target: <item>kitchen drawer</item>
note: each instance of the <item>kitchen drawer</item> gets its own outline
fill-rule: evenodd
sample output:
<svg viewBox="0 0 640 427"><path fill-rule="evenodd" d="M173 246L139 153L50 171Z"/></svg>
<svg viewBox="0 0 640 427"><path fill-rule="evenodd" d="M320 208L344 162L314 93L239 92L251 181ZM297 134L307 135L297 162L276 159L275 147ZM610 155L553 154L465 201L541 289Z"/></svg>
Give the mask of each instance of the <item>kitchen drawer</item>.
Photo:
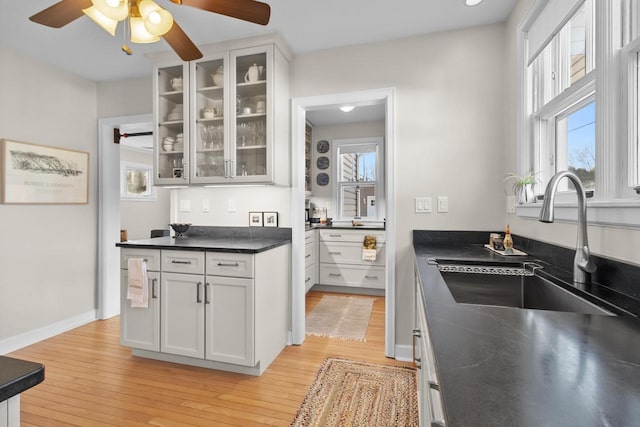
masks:
<svg viewBox="0 0 640 427"><path fill-rule="evenodd" d="M307 244L315 241L316 231L317 230L308 230L306 231L305 232L305 244Z"/></svg>
<svg viewBox="0 0 640 427"><path fill-rule="evenodd" d="M312 286L315 285L313 276L314 270L315 270L313 264L312 266L305 269L305 293L309 291Z"/></svg>
<svg viewBox="0 0 640 427"><path fill-rule="evenodd" d="M162 268L162 272L184 273L191 274L204 274L205 269L204 258L204 252L194 251L162 250L162 259L161 264Z"/></svg>
<svg viewBox="0 0 640 427"><path fill-rule="evenodd" d="M385 242L385 230L319 230L321 242L350 242L362 244L366 235L371 235L376 237L378 245Z"/></svg>
<svg viewBox="0 0 640 427"><path fill-rule="evenodd" d="M382 289L385 289L385 267L373 266L368 267L364 266L344 265L337 266L332 264L320 264L320 274L319 283L325 285L335 285Z"/></svg>
<svg viewBox="0 0 640 427"><path fill-rule="evenodd" d="M254 277L254 256L250 254L226 253L218 252L206 252L206 274L210 275L230 277L243 277L250 278Z"/></svg>
<svg viewBox="0 0 640 427"><path fill-rule="evenodd" d="M160 259L161 251L158 249L148 249L126 248L121 248L120 254L121 256L121 269L128 269L128 258L139 258L146 259L146 265L148 271L160 271Z"/></svg>
<svg viewBox="0 0 640 427"><path fill-rule="evenodd" d="M378 244L376 250L376 260L374 261L362 260L362 244L348 243L336 243L320 242L320 263L329 263L365 265L370 265L385 266L385 245Z"/></svg>
<svg viewBox="0 0 640 427"><path fill-rule="evenodd" d="M305 268L309 268L309 266L312 266L315 260L313 247L313 243L305 245Z"/></svg>

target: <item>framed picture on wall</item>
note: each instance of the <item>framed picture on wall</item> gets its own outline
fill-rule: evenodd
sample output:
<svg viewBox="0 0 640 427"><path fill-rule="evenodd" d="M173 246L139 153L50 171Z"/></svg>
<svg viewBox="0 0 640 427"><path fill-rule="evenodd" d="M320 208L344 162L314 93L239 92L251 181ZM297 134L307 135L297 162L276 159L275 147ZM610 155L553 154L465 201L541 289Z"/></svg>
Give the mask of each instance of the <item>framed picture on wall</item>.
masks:
<svg viewBox="0 0 640 427"><path fill-rule="evenodd" d="M249 226L252 227L262 227L263 225L263 213L261 212L249 212Z"/></svg>
<svg viewBox="0 0 640 427"><path fill-rule="evenodd" d="M2 204L88 204L89 172L89 152L79 151L8 140L0 140L0 149L1 161L0 165L2 180Z"/></svg>
<svg viewBox="0 0 640 427"><path fill-rule="evenodd" d="M263 217L265 227L278 227L278 213L276 212L264 212L264 219Z"/></svg>

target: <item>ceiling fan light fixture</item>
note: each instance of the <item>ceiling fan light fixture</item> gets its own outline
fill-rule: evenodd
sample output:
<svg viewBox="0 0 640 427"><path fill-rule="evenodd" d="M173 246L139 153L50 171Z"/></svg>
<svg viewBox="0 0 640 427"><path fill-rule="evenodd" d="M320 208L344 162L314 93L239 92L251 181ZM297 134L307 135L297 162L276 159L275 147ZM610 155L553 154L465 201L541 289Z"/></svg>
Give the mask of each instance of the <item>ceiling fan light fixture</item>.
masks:
<svg viewBox="0 0 640 427"><path fill-rule="evenodd" d="M483 1L481 0L464 0L465 5L468 6L473 6L477 5Z"/></svg>
<svg viewBox="0 0 640 427"><path fill-rule="evenodd" d="M129 14L129 10L128 1L122 0L91 0L94 6L106 17L116 21L121 21L127 18Z"/></svg>
<svg viewBox="0 0 640 427"><path fill-rule="evenodd" d="M152 35L159 36L166 34L171 28L173 24L173 18L171 13L157 5L156 3L151 0L141 0L138 4L139 11L143 19L146 30Z"/></svg>
<svg viewBox="0 0 640 427"><path fill-rule="evenodd" d="M130 41L133 43L151 43L161 40L158 36L154 35L147 31L145 27L144 20L142 17L130 17L129 21L130 25L130 34L131 32Z"/></svg>
<svg viewBox="0 0 640 427"><path fill-rule="evenodd" d="M352 105L345 105L340 107L339 107L341 111L346 112L344 113L350 112L356 107Z"/></svg>
<svg viewBox="0 0 640 427"><path fill-rule="evenodd" d="M118 24L118 21L109 18L100 12L100 10L94 6L92 6L86 9L83 9L83 12L99 26L103 29L110 34L115 37L116 28Z"/></svg>

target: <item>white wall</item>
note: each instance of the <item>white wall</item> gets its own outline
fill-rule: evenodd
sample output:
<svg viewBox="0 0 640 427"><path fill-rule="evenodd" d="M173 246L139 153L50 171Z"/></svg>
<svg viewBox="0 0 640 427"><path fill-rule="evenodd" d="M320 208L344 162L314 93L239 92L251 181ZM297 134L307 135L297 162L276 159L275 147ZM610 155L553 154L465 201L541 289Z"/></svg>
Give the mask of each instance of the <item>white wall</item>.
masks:
<svg viewBox="0 0 640 427"><path fill-rule="evenodd" d="M324 207L328 208L327 216L331 218L336 218L336 213L334 212L332 188L333 190L334 168L334 160L331 154L334 139L342 139L368 137L384 137L385 131L385 126L384 121L378 121L374 122L364 122L335 125L314 126L312 130L312 172L311 176L312 180L312 195L310 198L314 207ZM319 172L324 172L330 175L330 181L328 185L324 186L317 185L316 181L316 177ZM318 153L316 147L319 140L325 140L329 141L331 147L328 153L322 154ZM322 156L326 156L330 159L329 168L323 170L319 170L316 165L317 159Z"/></svg>
<svg viewBox="0 0 640 427"><path fill-rule="evenodd" d="M154 187L156 198L153 200L120 199L120 219L121 229L127 229L128 240L135 240L150 238L150 230L155 229L169 229L169 222L170 203L169 190L162 187ZM121 146L120 151L120 156L121 162L128 162L142 164L152 167L153 163L153 152L148 152L134 151Z"/></svg>
<svg viewBox="0 0 640 427"><path fill-rule="evenodd" d="M534 1L530 0L520 0L506 25L507 45L506 65L505 120L506 143L505 150L507 157L505 173L515 171L516 163L516 56L516 33L518 24ZM640 229L623 228L591 225L588 229L589 241L591 252L604 257L616 259L640 265ZM512 233L574 249L576 244L577 228L575 223L565 223L557 222L550 224L542 223L536 220L523 220L512 214L506 219L511 225Z"/></svg>
<svg viewBox="0 0 640 427"><path fill-rule="evenodd" d="M0 46L0 81L5 82L0 99L0 138L22 141L89 152L90 164L89 204L85 205L0 205L2 228L0 244L0 269L2 276L0 284L0 349L4 340L93 312L96 307L97 241L97 91L96 84L29 58Z"/></svg>
<svg viewBox="0 0 640 427"><path fill-rule="evenodd" d="M396 138L397 252L397 317L396 330L398 344L410 345L410 336L413 320L413 262L411 233L413 229L501 229L505 218L502 180L504 176L504 47L504 25L492 25L318 52L297 56L292 63L292 97L301 97L386 87L396 87ZM414 198L419 196L449 196L449 213L414 214Z"/></svg>
<svg viewBox="0 0 640 427"><path fill-rule="evenodd" d="M98 85L98 117L102 118L117 117L142 114L152 114L153 104L152 68L150 67L148 77L106 82L100 82Z"/></svg>

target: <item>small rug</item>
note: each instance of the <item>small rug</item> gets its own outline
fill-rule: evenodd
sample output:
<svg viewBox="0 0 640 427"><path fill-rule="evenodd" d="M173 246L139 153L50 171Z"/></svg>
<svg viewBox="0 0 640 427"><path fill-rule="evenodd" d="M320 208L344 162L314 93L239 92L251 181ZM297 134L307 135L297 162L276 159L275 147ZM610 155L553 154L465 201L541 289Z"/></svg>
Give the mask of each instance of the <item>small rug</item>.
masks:
<svg viewBox="0 0 640 427"><path fill-rule="evenodd" d="M306 319L306 334L311 335L322 336L326 337L364 341L366 331L371 315L373 303L373 299L367 298L342 296L324 295L320 301L309 314Z"/></svg>
<svg viewBox="0 0 640 427"><path fill-rule="evenodd" d="M418 426L417 378L415 368L398 366L376 364L332 358L327 358L321 367L316 379L310 388L291 426L401 426L408 427Z"/></svg>

